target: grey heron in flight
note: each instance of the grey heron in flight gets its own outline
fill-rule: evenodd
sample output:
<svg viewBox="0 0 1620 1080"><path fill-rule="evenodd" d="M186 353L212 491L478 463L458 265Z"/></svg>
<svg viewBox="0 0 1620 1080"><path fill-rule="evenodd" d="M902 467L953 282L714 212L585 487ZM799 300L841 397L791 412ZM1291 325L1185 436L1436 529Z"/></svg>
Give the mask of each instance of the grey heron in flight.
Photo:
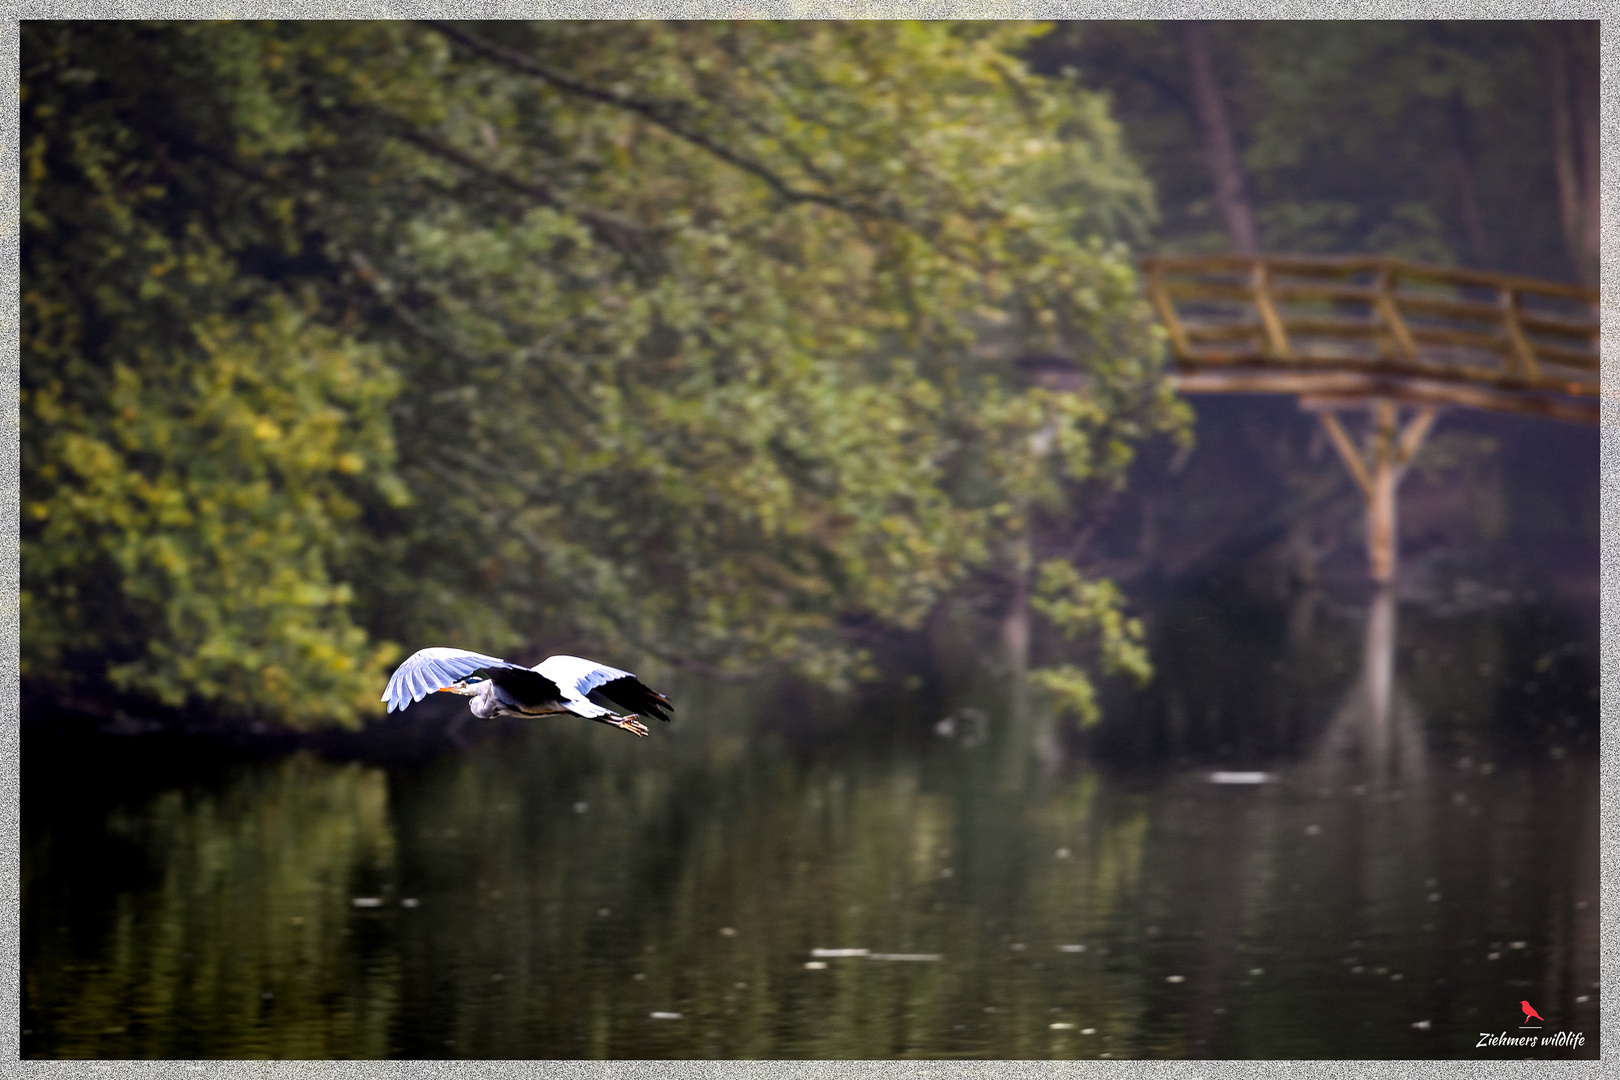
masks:
<svg viewBox="0 0 1620 1080"><path fill-rule="evenodd" d="M449 648L422 648L402 663L390 679L382 699L391 713L438 691L469 696L471 713L481 719L508 716L538 716L568 713L614 726L644 737L650 732L638 719L643 713L669 722L665 709L674 709L668 698L646 686L633 674L574 656L556 655L529 669L491 656Z"/></svg>

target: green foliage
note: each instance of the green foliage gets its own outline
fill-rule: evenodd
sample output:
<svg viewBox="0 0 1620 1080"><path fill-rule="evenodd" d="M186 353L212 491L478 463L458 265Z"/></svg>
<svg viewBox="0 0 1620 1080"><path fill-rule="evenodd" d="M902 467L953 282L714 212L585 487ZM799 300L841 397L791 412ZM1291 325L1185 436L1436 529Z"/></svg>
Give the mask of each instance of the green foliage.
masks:
<svg viewBox="0 0 1620 1080"><path fill-rule="evenodd" d="M1140 686L1152 678L1152 666L1143 643L1143 626L1139 620L1123 614L1123 597L1112 581L1086 579L1067 561L1052 559L1041 563L1031 606L1047 618L1066 638L1083 637L1094 640L1103 673L1130 675ZM1088 672L1070 663L1034 670L1030 678L1051 695L1059 713L1075 715L1083 727L1096 724L1101 718L1095 687Z"/></svg>
<svg viewBox="0 0 1620 1080"><path fill-rule="evenodd" d="M39 24L24 34L29 303L25 333L25 500L48 508L24 536L28 671L42 675L68 652L128 639L109 674L134 689L284 710L309 686L334 694L330 718L351 718L390 641L455 644L512 654L561 645L724 672L778 663L835 684L864 669L850 626L915 627L942 597L986 573L1031 514L1073 515L1086 485L1119 483L1137 440L1182 421L1160 374L1160 345L1122 241L1146 228L1149 195L1100 99L1070 81L1034 77L1013 57L1035 30L990 24ZM65 599L93 576L119 594L118 631ZM100 505L135 505L137 473L189 517L117 517ZM1069 390L1032 387L1018 360L1062 356L1080 376ZM106 450L95 483L67 465L70 432ZM97 298L93 335L69 318L88 290ZM90 502L67 503L65 479Z"/></svg>
<svg viewBox="0 0 1620 1080"><path fill-rule="evenodd" d="M157 163L131 151L138 139L111 100L79 105L66 99L92 77L62 56L30 58L37 66L24 86L29 125L23 205L25 234L22 407L23 675L64 682L78 671L174 706L192 698L236 711L272 709L295 722L350 721L375 695L374 685L395 650L371 643L352 617L352 589L331 571L350 541L361 491L400 500L386 407L398 384L376 348L319 322L311 301L245 278L207 223L207 207L186 207Z"/></svg>

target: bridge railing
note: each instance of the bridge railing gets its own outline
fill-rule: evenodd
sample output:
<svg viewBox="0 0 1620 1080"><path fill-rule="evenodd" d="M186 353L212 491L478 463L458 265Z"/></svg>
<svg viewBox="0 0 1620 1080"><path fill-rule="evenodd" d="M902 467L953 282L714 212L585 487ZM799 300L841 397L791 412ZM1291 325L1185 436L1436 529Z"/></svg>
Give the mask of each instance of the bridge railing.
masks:
<svg viewBox="0 0 1620 1080"><path fill-rule="evenodd" d="M1595 398L1599 391L1598 292L1580 287L1485 272L1422 265L1382 257L1215 256L1151 256L1142 260L1149 295L1167 329L1178 365L1192 371L1239 367L1304 372L1363 372L1379 376L1472 384L1491 388L1498 395L1525 391Z"/></svg>

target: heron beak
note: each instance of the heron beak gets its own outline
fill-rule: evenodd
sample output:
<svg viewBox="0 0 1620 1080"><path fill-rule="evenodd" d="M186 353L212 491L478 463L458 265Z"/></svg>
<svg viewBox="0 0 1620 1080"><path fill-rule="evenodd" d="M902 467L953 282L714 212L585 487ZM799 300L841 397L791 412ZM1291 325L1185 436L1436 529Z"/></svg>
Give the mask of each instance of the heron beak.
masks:
<svg viewBox="0 0 1620 1080"><path fill-rule="evenodd" d="M477 691L469 688L464 680L457 682L445 687L438 688L435 692L445 692L457 694L465 696L475 696Z"/></svg>

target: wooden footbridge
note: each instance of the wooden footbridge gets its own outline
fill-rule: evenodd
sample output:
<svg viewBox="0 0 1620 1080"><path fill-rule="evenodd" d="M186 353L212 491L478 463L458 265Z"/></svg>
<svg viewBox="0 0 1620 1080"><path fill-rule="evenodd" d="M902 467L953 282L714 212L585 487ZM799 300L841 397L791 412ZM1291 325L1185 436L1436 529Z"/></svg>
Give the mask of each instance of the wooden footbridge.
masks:
<svg viewBox="0 0 1620 1080"><path fill-rule="evenodd" d="M1401 477L1444 407L1469 407L1593 424L1599 420L1599 298L1596 290L1520 277L1422 265L1379 257L1162 256L1143 259L1148 293L1168 331L1177 367L1176 382L1184 393L1276 393L1296 395L1305 409L1315 412L1360 489L1368 509L1368 553L1373 580L1384 585L1393 578L1396 552L1395 495ZM1343 410L1367 411L1371 419L1358 448L1338 415Z"/></svg>

